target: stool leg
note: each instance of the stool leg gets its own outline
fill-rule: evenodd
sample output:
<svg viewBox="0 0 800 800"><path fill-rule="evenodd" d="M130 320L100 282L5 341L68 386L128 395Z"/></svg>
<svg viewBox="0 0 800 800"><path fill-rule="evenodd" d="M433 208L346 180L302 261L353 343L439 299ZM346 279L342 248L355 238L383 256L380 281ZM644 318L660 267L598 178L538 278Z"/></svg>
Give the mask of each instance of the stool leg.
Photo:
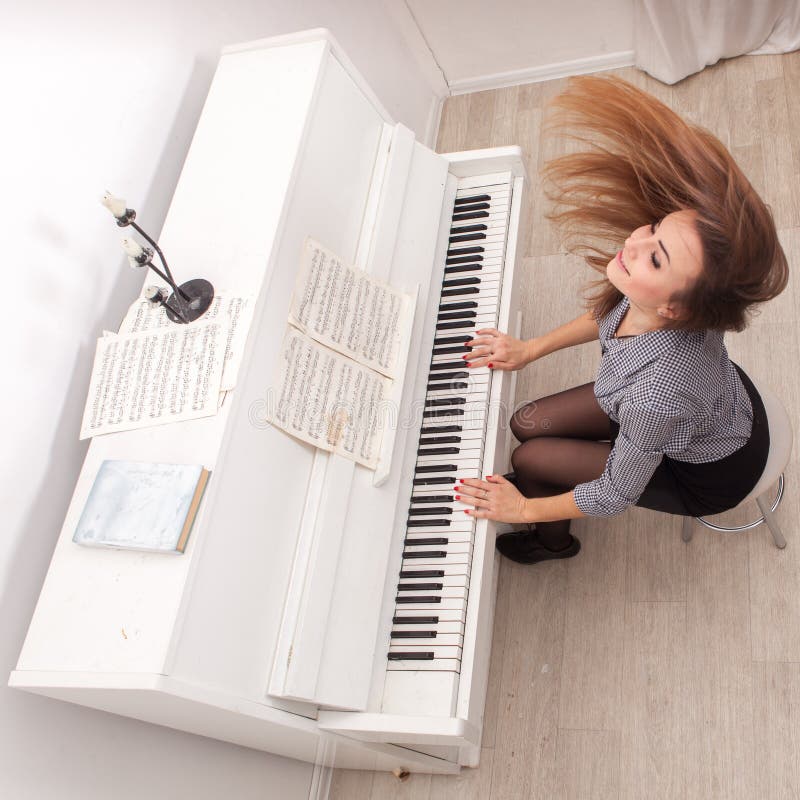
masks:
<svg viewBox="0 0 800 800"><path fill-rule="evenodd" d="M690 542L692 538L693 534L693 528L694 518L690 516L684 516L682 526L682 538L684 542Z"/></svg>
<svg viewBox="0 0 800 800"><path fill-rule="evenodd" d="M758 506L771 533L776 547L782 549L786 547L786 542L776 518L770 507L769 500L762 495L756 498Z"/></svg>

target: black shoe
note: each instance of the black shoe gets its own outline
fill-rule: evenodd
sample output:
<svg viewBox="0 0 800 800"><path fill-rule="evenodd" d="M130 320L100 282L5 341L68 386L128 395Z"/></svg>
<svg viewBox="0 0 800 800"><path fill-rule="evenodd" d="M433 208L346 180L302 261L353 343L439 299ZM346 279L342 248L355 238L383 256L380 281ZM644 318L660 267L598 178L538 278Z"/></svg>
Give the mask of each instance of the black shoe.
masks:
<svg viewBox="0 0 800 800"><path fill-rule="evenodd" d="M531 564L546 560L569 558L577 555L581 547L580 541L572 535L570 544L564 549L557 551L550 550L542 544L536 531L531 532L526 530L502 534L496 538L496 547L499 552L508 558L518 563Z"/></svg>

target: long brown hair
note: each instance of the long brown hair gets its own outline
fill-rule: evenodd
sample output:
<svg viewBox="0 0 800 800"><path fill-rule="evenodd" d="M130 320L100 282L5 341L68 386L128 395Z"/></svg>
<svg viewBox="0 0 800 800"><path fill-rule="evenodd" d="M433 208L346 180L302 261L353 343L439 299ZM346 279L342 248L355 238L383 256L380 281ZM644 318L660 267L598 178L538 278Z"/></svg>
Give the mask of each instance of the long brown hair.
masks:
<svg viewBox="0 0 800 800"><path fill-rule="evenodd" d="M618 77L587 77L572 78L565 92L554 98L547 128L579 142L580 150L551 160L544 168L545 191L555 205L549 216L561 229L568 251L582 253L589 265L601 273L631 231L681 209L696 211L695 224L702 244L703 260L701 276L682 294L671 299L679 301L683 310L679 319L666 321L664 327L692 330L712 329L742 331L747 325L753 304L774 298L787 286L788 268L771 213L721 142L707 130L686 122L657 99ZM599 317L606 315L623 296L606 278L589 285L598 291L585 304Z"/></svg>

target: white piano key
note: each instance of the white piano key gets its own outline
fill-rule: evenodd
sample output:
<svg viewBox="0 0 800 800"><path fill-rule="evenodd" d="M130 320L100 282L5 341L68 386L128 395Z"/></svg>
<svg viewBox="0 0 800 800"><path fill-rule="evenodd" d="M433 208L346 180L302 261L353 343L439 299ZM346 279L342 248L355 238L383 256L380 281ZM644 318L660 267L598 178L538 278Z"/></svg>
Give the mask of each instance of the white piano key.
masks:
<svg viewBox="0 0 800 800"><path fill-rule="evenodd" d="M401 605L396 605L396 613L400 612L405 608L412 610L426 610L435 613L437 609L447 609L454 610L463 609L465 614L466 604L466 600L461 598L455 598L444 597L437 598L438 602L408 602ZM427 594L422 597L427 597Z"/></svg>
<svg viewBox="0 0 800 800"><path fill-rule="evenodd" d="M442 299L437 313L457 313L463 310L480 312L483 311L490 311L498 307L498 302L496 298L485 298L479 297L476 299L466 298L462 300L451 300L447 298ZM459 304L470 303L476 304L463 308L459 308Z"/></svg>
<svg viewBox="0 0 800 800"><path fill-rule="evenodd" d="M483 187L479 192L477 189L463 188L456 189L456 200L462 200L470 197L484 195L489 195L490 200L500 197L508 197L510 193L510 189L508 183L496 184L490 187ZM457 208L458 204L453 206Z"/></svg>
<svg viewBox="0 0 800 800"><path fill-rule="evenodd" d="M428 526L416 528L408 528L407 533L417 534L416 538L429 538L440 537L451 538L458 533L464 533L466 537L466 541L471 541L472 531L470 527L474 522L468 515L462 514L461 518L457 518L448 526ZM435 549L438 545L431 545L424 549ZM413 540L415 536L407 536L406 539ZM407 546L407 550L412 549Z"/></svg>
<svg viewBox="0 0 800 800"><path fill-rule="evenodd" d="M456 386L452 388L428 390L425 400L425 409L434 408L447 408L451 406L466 405L467 403L480 401L487 402L490 391L489 382L475 382L471 385L465 378L456 379L451 383L466 383L466 386ZM471 368L479 375L478 368ZM446 402L428 403L432 401L444 401ZM457 400L465 402L455 402Z"/></svg>
<svg viewBox="0 0 800 800"><path fill-rule="evenodd" d="M431 538L441 538L446 539L449 544L466 543L472 543L474 539L474 532L471 530L462 530L446 528L441 528L434 530L421 531L420 529L414 528L407 532L404 542L404 550L409 551L416 547L422 549L431 549L440 546L436 544L418 544L419 540L423 540ZM461 514L466 519L469 515ZM435 582L435 578L430 580Z"/></svg>
<svg viewBox="0 0 800 800"><path fill-rule="evenodd" d="M429 583L438 583L448 587L468 587L468 577L463 575L452 574L436 577L425 577L409 578L400 576L398 580L398 585L423 585Z"/></svg>
<svg viewBox="0 0 800 800"><path fill-rule="evenodd" d="M449 672L458 673L460 669L460 659L436 659L428 661L387 661L387 671L445 672Z"/></svg>
<svg viewBox="0 0 800 800"><path fill-rule="evenodd" d="M430 430L433 432L421 434L419 441L421 442L420 446L428 446L428 443L423 441L444 436L458 436L464 441L477 439L483 441L483 434L482 430L471 427L461 427L459 431L443 432L436 432L431 425Z"/></svg>
<svg viewBox="0 0 800 800"><path fill-rule="evenodd" d="M406 566L401 566L401 571L409 571L414 572L422 570L433 571L443 571L446 578L454 578L459 580L463 579L463 573L450 564L442 564L437 567L428 566L420 568L416 565ZM430 578L430 580L439 580L442 578ZM407 579L398 577L398 580L405 580Z"/></svg>
<svg viewBox="0 0 800 800"><path fill-rule="evenodd" d="M435 658L447 658L460 659L461 653L461 647L457 645L414 645L406 646L400 642L389 644L388 652L393 653L399 653L406 652L417 653L432 652Z"/></svg>
<svg viewBox="0 0 800 800"><path fill-rule="evenodd" d="M425 417L423 421L423 426L426 427L436 424L443 426L460 425L464 429L474 429L479 428L483 430L485 428L486 414L487 409L481 409L480 411L474 410L460 414L449 414L429 417Z"/></svg>
<svg viewBox="0 0 800 800"><path fill-rule="evenodd" d="M472 547L472 541L465 542L456 542L447 544L422 546L403 545L402 559L411 562L415 562L425 558L436 560L437 556L426 556L425 554L430 552L445 553L441 558L447 558L451 555L460 554L467 554L471 553ZM439 532L431 532L432 535Z"/></svg>
<svg viewBox="0 0 800 800"><path fill-rule="evenodd" d="M441 598L442 602L457 599L462 600L465 606L468 593L468 588L464 586L449 586L439 590L422 589L417 591L404 591L396 590L397 605L398 609L404 605L415 605L415 604L401 602L403 599L418 596L424 597L433 596ZM401 580L401 584L406 583Z"/></svg>
<svg viewBox="0 0 800 800"><path fill-rule="evenodd" d="M413 559L409 558L402 558L403 569L410 569L413 567L417 567L421 568L426 565L432 568L441 565L446 564L457 571L464 570L468 571L472 553L462 552L454 553L445 553L444 557L425 556ZM444 548L437 548L438 551Z"/></svg>
<svg viewBox="0 0 800 800"><path fill-rule="evenodd" d="M406 637L398 638L390 637L390 641L393 646L398 646L409 645L409 647L423 646L428 645L461 647L463 643L463 635L458 633L440 633L432 627L427 629L435 632L437 636L414 638L416 637ZM420 633L425 632L425 629L420 626Z"/></svg>
<svg viewBox="0 0 800 800"><path fill-rule="evenodd" d="M486 412L486 403L482 400L470 400L465 403L451 406L441 406L423 407L423 421L434 420L443 417L463 417L466 419L484 419ZM434 384L461 380L458 376L451 379L435 381L430 381L434 386L431 387L431 391L435 391ZM468 372L469 368L464 368L466 369L453 372ZM449 373L439 373L440 377Z"/></svg>
<svg viewBox="0 0 800 800"><path fill-rule="evenodd" d="M399 622L398 619L402 620L411 619L426 619L434 616L437 620L436 625L443 626L443 630L456 630L455 626L460 626L464 624L463 615L459 609L443 609L434 613L424 611L403 609L402 612L394 611L392 624L400 629L406 626L406 622Z"/></svg>
<svg viewBox="0 0 800 800"><path fill-rule="evenodd" d="M414 480L432 478L446 478L453 481L453 485L455 485L455 478L476 478L481 475L481 471L476 467L466 467L449 472L441 472L419 475L415 475ZM445 481L440 483L413 483L414 487L448 486Z"/></svg>

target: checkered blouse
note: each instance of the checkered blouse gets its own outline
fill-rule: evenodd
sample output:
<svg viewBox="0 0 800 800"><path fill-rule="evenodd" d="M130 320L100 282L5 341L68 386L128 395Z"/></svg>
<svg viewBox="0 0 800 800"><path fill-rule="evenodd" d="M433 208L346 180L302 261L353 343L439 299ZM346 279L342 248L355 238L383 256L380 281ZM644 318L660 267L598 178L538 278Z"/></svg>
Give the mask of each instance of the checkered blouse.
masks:
<svg viewBox="0 0 800 800"><path fill-rule="evenodd" d="M587 515L608 516L619 513L638 500L665 454L676 460L695 463L714 461L729 455L746 443L751 433L753 412L749 397L728 355L721 332L713 331L698 332L655 330L635 336L614 338L614 334L629 306L628 297L624 298L599 324L599 337L603 356L593 389L599 404L621 428L603 473L597 480L575 486L574 496L577 507Z"/></svg>

